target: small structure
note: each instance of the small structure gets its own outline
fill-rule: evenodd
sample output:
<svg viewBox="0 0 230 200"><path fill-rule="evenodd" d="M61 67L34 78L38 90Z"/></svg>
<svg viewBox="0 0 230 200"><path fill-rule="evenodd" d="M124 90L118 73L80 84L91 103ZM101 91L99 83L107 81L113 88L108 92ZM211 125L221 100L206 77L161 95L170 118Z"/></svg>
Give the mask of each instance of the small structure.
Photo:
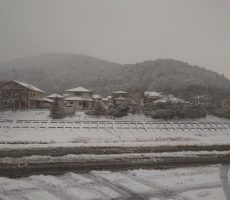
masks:
<svg viewBox="0 0 230 200"><path fill-rule="evenodd" d="M157 100L153 102L154 104L163 103L175 103L175 104L179 103L183 103L187 104L190 103L180 98L175 97L172 95L166 95L164 96L160 99Z"/></svg>
<svg viewBox="0 0 230 200"><path fill-rule="evenodd" d="M40 99L40 108L50 108L51 106L54 102L54 100L47 98L43 97L45 98Z"/></svg>
<svg viewBox="0 0 230 200"><path fill-rule="evenodd" d="M55 93L53 94L52 94L46 97L47 98L52 100L57 99L59 100L57 101L63 101L64 99L64 97L62 95Z"/></svg>
<svg viewBox="0 0 230 200"><path fill-rule="evenodd" d="M102 102L106 105L110 104L109 103L109 98L102 98Z"/></svg>
<svg viewBox="0 0 230 200"><path fill-rule="evenodd" d="M40 101L43 96L45 92L42 90L30 84L14 80L10 80L12 81L7 82L1 86L1 99L5 108L11 108L15 110L20 109L33 109L40 108Z"/></svg>
<svg viewBox="0 0 230 200"><path fill-rule="evenodd" d="M65 102L66 100L69 104L71 106L75 109L73 110L89 110L93 108L93 100L92 95L93 95L92 91L89 90L82 87L76 87L78 88L73 88L65 91L69 94L69 97L65 98Z"/></svg>
<svg viewBox="0 0 230 200"><path fill-rule="evenodd" d="M128 93L124 91L115 91L117 92L113 92L112 98L114 106L115 105L123 105L127 106L130 105L130 99L128 97Z"/></svg>
<svg viewBox="0 0 230 200"><path fill-rule="evenodd" d="M92 94L92 98L97 101L101 101L102 99L101 95L94 94L93 96Z"/></svg>
<svg viewBox="0 0 230 200"><path fill-rule="evenodd" d="M144 104L149 103L151 103L162 98L163 98L163 97L162 93L156 92L150 92L146 91L145 93L144 91Z"/></svg>
<svg viewBox="0 0 230 200"><path fill-rule="evenodd" d="M212 98L208 95L198 95L199 96L195 96L193 99L194 104L197 105L207 105L205 106L211 105L212 101Z"/></svg>

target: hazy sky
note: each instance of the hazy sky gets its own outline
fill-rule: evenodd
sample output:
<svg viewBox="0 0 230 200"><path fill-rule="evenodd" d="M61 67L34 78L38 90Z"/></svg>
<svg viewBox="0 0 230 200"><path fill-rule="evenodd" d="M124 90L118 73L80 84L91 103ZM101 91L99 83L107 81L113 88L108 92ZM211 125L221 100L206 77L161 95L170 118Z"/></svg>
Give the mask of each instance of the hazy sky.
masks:
<svg viewBox="0 0 230 200"><path fill-rule="evenodd" d="M0 0L0 61L6 61L18 57L33 55L49 52L58 52L77 53L89 55L120 63L133 63L151 59L164 58L171 58L180 60L195 64L223 73L230 78L230 0Z"/></svg>

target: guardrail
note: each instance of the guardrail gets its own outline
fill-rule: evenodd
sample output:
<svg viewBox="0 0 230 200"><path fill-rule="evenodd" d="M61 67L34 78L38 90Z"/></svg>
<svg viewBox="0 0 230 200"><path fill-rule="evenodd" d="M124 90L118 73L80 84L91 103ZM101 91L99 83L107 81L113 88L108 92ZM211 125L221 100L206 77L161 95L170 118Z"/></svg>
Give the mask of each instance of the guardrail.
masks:
<svg viewBox="0 0 230 200"><path fill-rule="evenodd" d="M195 130L202 130L200 131L207 130L212 131L221 130L225 130L230 129L230 123L224 122L194 122L196 121L177 122L173 121L173 122L142 121L114 121L116 120L98 121L83 120L81 121L67 120L63 121L55 120L16 120L0 119L0 129L58 129L70 129L75 130L79 129L98 130L105 130L109 129L120 130L138 130L136 131L143 130L145 131L150 130L168 130L166 131L175 130L183 130L181 131L188 130L190 131Z"/></svg>

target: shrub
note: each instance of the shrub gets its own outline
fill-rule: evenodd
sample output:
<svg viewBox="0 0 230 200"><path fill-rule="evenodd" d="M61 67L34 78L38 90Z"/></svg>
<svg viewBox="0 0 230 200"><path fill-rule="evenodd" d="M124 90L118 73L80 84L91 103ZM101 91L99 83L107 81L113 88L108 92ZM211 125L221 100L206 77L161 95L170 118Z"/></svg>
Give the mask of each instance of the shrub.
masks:
<svg viewBox="0 0 230 200"><path fill-rule="evenodd" d="M117 106L110 106L108 112L109 115L116 117L120 117L125 116L127 115L129 110L129 106L125 105L119 105Z"/></svg>

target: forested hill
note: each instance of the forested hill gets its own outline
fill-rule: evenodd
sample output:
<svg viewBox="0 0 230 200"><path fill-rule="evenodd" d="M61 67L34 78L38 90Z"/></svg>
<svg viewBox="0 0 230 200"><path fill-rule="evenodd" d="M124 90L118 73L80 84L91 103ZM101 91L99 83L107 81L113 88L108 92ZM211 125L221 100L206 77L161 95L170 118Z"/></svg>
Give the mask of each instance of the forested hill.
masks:
<svg viewBox="0 0 230 200"><path fill-rule="evenodd" d="M112 91L117 90L124 90L141 91L148 90L163 91L179 95L199 94L208 93L221 93L221 95L226 95L230 94L230 80L215 72L196 66L192 66L183 62L170 59L160 59L153 61L147 61L131 65L122 65L91 57L82 55L70 54L62 54L45 54L37 56L22 58L5 63L0 63L0 81L4 81L14 79L31 83L50 93L55 92L63 93L65 89L80 86L88 88L100 94L111 94Z"/></svg>

